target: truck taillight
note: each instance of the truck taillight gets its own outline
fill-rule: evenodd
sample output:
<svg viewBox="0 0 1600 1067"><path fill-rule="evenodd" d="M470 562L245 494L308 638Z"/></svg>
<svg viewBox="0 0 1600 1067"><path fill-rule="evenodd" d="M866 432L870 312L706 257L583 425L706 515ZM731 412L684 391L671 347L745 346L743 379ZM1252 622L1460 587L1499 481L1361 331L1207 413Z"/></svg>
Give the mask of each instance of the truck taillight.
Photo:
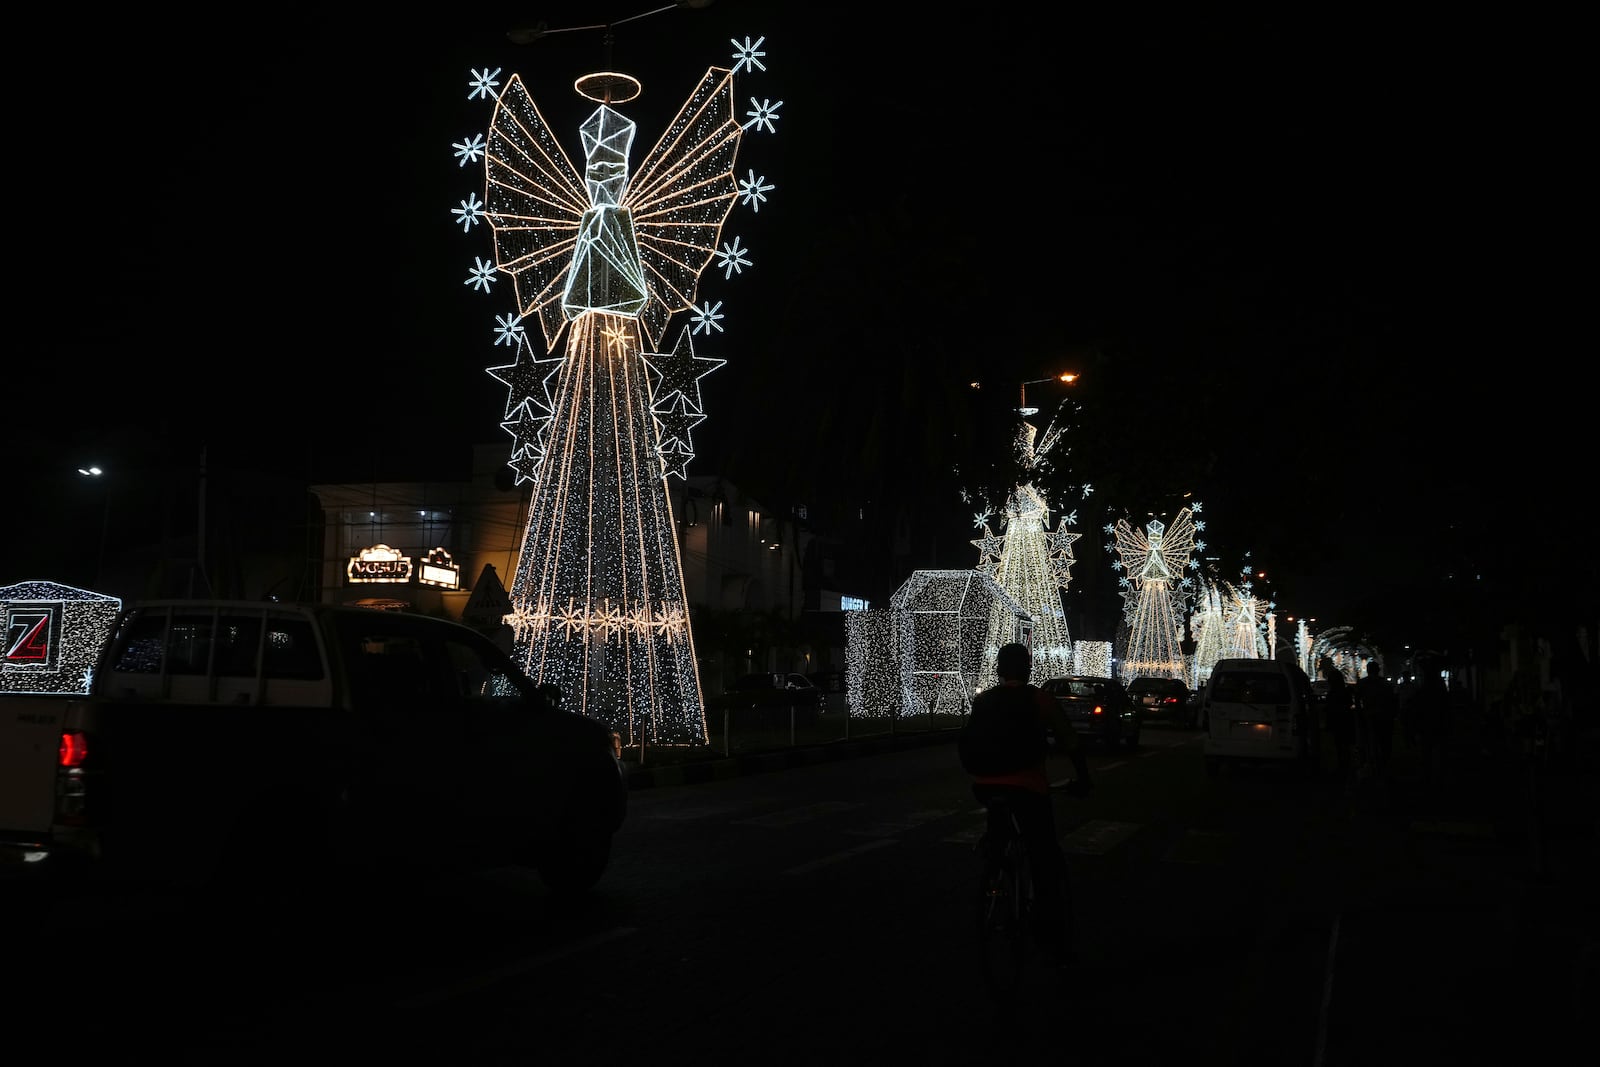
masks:
<svg viewBox="0 0 1600 1067"><path fill-rule="evenodd" d="M61 733L58 754L58 766L64 768L77 768L83 765L87 756L87 743L85 735L80 731L68 730Z"/></svg>
<svg viewBox="0 0 1600 1067"><path fill-rule="evenodd" d="M87 826L88 806L88 772L84 766L88 756L88 743L86 734L77 730L66 730L61 733L58 751L58 773L56 779L55 821L66 826Z"/></svg>

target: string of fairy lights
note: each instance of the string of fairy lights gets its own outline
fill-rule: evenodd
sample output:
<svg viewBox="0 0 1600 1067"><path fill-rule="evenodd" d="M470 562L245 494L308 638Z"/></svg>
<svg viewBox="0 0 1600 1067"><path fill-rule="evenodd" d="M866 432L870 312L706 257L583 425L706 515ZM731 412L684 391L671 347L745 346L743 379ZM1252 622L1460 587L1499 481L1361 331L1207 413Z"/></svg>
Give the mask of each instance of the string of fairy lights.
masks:
<svg viewBox="0 0 1600 1067"><path fill-rule="evenodd" d="M492 258L476 257L465 283L486 294L508 277L516 303L513 312L496 316L496 343L514 348L512 361L487 368L508 390L501 426L511 437L509 461L517 484L531 483L528 516L509 593L514 655L536 681L559 686L569 707L612 726L629 745L704 745L708 737L667 476L685 477L694 452L691 431L704 420L700 381L727 361L696 354L693 337L723 332L723 301L699 300L700 277L713 264L726 283L752 266L755 256L740 236L723 237L735 207L758 211L777 187L751 167L741 179L734 172L747 133L775 133L783 102L751 97L742 115L734 75L766 71L765 37L732 41L731 65L709 67L637 168L629 168L637 125L615 108L639 95L638 81L608 70L579 77L576 91L599 105L577 130L585 161L581 176L518 74L500 84L500 69L472 70L467 97L493 103L487 131L454 144L461 167L482 164L483 185L452 208L465 234L482 224L492 239Z"/></svg>

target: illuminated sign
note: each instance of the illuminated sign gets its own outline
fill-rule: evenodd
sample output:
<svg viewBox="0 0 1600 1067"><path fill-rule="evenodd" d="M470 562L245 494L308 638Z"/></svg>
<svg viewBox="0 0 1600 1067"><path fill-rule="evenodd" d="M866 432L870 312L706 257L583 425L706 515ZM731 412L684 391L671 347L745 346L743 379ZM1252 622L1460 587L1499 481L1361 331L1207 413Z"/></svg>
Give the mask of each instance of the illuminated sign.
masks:
<svg viewBox="0 0 1600 1067"><path fill-rule="evenodd" d="M847 596L840 596L840 610L845 611L857 610L862 611L869 609L869 602L863 598Z"/></svg>
<svg viewBox="0 0 1600 1067"><path fill-rule="evenodd" d="M60 605L35 604L14 606L7 612L4 660L5 664L53 669L55 665L55 648L54 635L59 626Z"/></svg>
<svg viewBox="0 0 1600 1067"><path fill-rule="evenodd" d="M402 555L386 544L378 544L362 550L358 556L351 557L347 565L347 581L352 584L363 583L405 583L411 581L413 568L411 557Z"/></svg>
<svg viewBox="0 0 1600 1067"><path fill-rule="evenodd" d="M421 584L432 585L454 590L459 588L459 566L454 565L450 553L441 547L437 547L426 555L421 562L417 581Z"/></svg>
<svg viewBox="0 0 1600 1067"><path fill-rule="evenodd" d="M47 581L34 581L0 588L0 625L6 634L0 649L0 693L85 694L90 691L93 675L102 649L111 632L121 606L120 599Z"/></svg>

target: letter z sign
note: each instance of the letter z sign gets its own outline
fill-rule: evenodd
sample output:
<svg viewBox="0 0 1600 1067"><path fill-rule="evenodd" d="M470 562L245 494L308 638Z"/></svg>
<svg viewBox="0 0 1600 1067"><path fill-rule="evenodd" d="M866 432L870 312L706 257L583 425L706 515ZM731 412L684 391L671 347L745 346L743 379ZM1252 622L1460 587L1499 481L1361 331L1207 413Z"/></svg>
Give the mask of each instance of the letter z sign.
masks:
<svg viewBox="0 0 1600 1067"><path fill-rule="evenodd" d="M49 670L55 667L56 656L55 637L58 631L59 610L51 606L12 607L7 613L4 664L10 667L24 667Z"/></svg>

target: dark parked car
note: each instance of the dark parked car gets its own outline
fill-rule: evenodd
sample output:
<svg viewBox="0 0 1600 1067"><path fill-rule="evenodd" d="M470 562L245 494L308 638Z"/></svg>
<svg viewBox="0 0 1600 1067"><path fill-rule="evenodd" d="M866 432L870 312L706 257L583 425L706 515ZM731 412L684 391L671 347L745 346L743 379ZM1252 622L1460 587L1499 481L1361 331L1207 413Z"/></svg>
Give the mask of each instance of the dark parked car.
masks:
<svg viewBox="0 0 1600 1067"><path fill-rule="evenodd" d="M1140 725L1139 717L1119 680L1105 677L1074 675L1046 679L1039 687L1054 697L1081 738L1102 742L1109 747L1123 746L1131 749L1139 745Z"/></svg>
<svg viewBox="0 0 1600 1067"><path fill-rule="evenodd" d="M823 691L804 675L797 673L754 673L738 676L724 694L706 698L707 713L721 714L725 710L737 715L742 710L758 708L793 708L798 712L813 717L826 711L826 697Z"/></svg>
<svg viewBox="0 0 1600 1067"><path fill-rule="evenodd" d="M1137 710L1142 722L1159 722L1185 726L1194 726L1193 716L1195 709L1188 686L1182 680L1141 675L1128 683L1126 690L1128 698Z"/></svg>

